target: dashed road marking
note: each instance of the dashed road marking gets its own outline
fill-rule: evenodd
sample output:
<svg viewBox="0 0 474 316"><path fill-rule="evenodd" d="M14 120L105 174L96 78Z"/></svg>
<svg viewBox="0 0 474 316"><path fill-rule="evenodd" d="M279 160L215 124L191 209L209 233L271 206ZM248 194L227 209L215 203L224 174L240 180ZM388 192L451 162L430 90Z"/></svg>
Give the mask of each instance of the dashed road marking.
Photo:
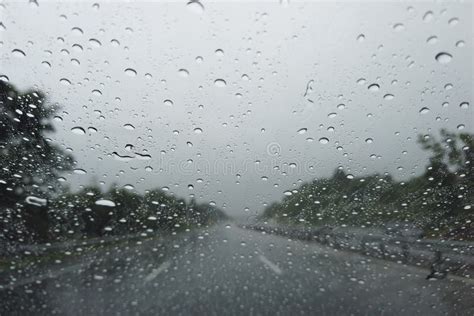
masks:
<svg viewBox="0 0 474 316"><path fill-rule="evenodd" d="M279 275L283 274L282 273L282 271L277 265L273 263L268 259L264 256L263 255L259 255L259 258L262 263L263 263L275 273Z"/></svg>

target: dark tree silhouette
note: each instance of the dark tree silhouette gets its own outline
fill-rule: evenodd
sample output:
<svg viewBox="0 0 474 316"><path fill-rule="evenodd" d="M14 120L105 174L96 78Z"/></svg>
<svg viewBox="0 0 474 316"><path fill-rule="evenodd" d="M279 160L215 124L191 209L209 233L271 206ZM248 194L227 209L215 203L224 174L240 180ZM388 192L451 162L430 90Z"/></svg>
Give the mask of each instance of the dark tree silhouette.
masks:
<svg viewBox="0 0 474 316"><path fill-rule="evenodd" d="M45 97L42 93L35 91L28 91L21 94L13 85L0 80L0 160L2 164L0 171L0 212L5 227L0 232L16 239L18 233L29 233L40 239L46 239L48 221L47 206L34 203L28 203L24 200L31 195L47 199L55 189L58 177L61 172L71 169L73 162L72 157L64 152L60 147L49 142L46 134L54 131L51 120L55 112L54 108L45 103Z"/></svg>

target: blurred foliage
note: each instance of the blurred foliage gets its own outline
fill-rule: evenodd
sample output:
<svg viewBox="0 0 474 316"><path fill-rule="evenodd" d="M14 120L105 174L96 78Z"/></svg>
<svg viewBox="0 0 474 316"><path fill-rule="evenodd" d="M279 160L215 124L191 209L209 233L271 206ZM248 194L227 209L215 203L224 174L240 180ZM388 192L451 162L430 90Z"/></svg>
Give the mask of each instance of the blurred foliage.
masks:
<svg viewBox="0 0 474 316"><path fill-rule="evenodd" d="M21 93L12 85L0 80L0 160L2 164L0 171L0 240L29 243L62 240L70 238L77 238L110 235L136 234L146 232L169 232L191 227L209 225L226 217L221 210L206 204L197 204L193 199L190 203L159 190L147 191L143 196L127 189L114 187L105 193L97 186L84 187L78 192L71 192L65 187L61 187L58 181L62 173L70 171L75 163L72 156L68 154L60 147L51 143L46 134L55 132L51 122L57 110L45 102L45 95L36 91ZM96 202L100 200L109 200L104 203Z"/></svg>
<svg viewBox="0 0 474 316"><path fill-rule="evenodd" d="M474 232L472 222L474 218L472 209L474 176L473 172L474 136L466 133L456 134L441 130L441 141L429 135L420 136L418 140L423 149L431 153L428 166L424 174L402 182L397 182L388 174L381 175L377 174L361 177L353 177L345 174L342 168L336 170L331 178L319 179L303 184L280 202L271 204L266 208L262 217L265 220L272 220L282 224L300 224L337 226L342 225L364 227L385 226L395 224L402 226L408 224L422 229L425 237L434 238L474 239Z"/></svg>

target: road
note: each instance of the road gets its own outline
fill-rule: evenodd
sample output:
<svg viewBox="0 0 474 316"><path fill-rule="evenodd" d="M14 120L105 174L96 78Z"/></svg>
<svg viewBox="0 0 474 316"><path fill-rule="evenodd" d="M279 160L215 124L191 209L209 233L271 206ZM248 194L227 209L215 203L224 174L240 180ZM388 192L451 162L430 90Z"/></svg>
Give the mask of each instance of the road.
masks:
<svg viewBox="0 0 474 316"><path fill-rule="evenodd" d="M323 315L472 315L474 311L474 280L455 277L433 281L425 280L428 270L366 257L354 253L339 251L314 243L307 243L239 228L234 225L217 225L209 229L180 234L172 237L151 239L138 244L112 247L59 264L54 264L30 273L19 274L10 289L0 290L0 315L228 315L296 315L300 314Z"/></svg>

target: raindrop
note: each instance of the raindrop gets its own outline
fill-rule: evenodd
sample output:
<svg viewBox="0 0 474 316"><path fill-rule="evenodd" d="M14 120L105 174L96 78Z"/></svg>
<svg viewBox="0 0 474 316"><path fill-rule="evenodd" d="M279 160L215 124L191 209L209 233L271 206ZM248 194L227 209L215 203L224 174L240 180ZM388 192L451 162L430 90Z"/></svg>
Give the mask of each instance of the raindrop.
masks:
<svg viewBox="0 0 474 316"><path fill-rule="evenodd" d="M247 81L249 80L249 76L247 74L243 74L241 77L242 80Z"/></svg>
<svg viewBox="0 0 474 316"><path fill-rule="evenodd" d="M362 85L366 83L366 79L362 78L360 78L357 80L357 84Z"/></svg>
<svg viewBox="0 0 474 316"><path fill-rule="evenodd" d="M189 76L189 71L185 69L179 69L178 72L180 76L185 78Z"/></svg>
<svg viewBox="0 0 474 316"><path fill-rule="evenodd" d="M450 83L447 83L444 87L445 90L451 90L453 87L454 86Z"/></svg>
<svg viewBox="0 0 474 316"><path fill-rule="evenodd" d="M79 168L77 168L73 170L73 173L81 175L87 174L87 171L86 170Z"/></svg>
<svg viewBox="0 0 474 316"><path fill-rule="evenodd" d="M419 111L420 114L426 114L430 112L430 109L427 107L422 107Z"/></svg>
<svg viewBox="0 0 474 316"><path fill-rule="evenodd" d="M226 87L227 84L225 80L221 79L216 79L214 82L215 86L222 88L220 87Z"/></svg>
<svg viewBox="0 0 474 316"><path fill-rule="evenodd" d="M465 42L462 40L456 42L456 47L459 47L460 48L465 46Z"/></svg>
<svg viewBox="0 0 474 316"><path fill-rule="evenodd" d="M367 138L365 141L366 143L371 144L373 143L373 139L371 138Z"/></svg>
<svg viewBox="0 0 474 316"><path fill-rule="evenodd" d="M435 57L435 58L438 62L442 64L446 64L450 62L452 59L452 55L448 54L450 53L443 52L439 52Z"/></svg>
<svg viewBox="0 0 474 316"><path fill-rule="evenodd" d="M397 23L393 25L393 29L398 32L403 31L405 28L404 24L400 23Z"/></svg>
<svg viewBox="0 0 474 316"><path fill-rule="evenodd" d="M195 59L196 63L200 64L201 63L203 62L203 57L201 56L197 56Z"/></svg>
<svg viewBox="0 0 474 316"><path fill-rule="evenodd" d="M394 95L392 94L385 94L384 97L385 100L393 100L394 99Z"/></svg>
<svg viewBox="0 0 474 316"><path fill-rule="evenodd" d="M343 103L339 104L338 103L337 108L339 110L344 110L345 108L345 104L341 104Z"/></svg>
<svg viewBox="0 0 474 316"><path fill-rule="evenodd" d="M369 84L368 89L369 91L374 92L378 91L380 88L380 86L378 84L374 83L370 85Z"/></svg>
<svg viewBox="0 0 474 316"><path fill-rule="evenodd" d="M129 124L124 124L123 127L128 130L134 130L135 128L133 125L128 123Z"/></svg>
<svg viewBox="0 0 474 316"><path fill-rule="evenodd" d="M130 184L127 184L123 186L123 188L129 190L133 190L134 188L134 186Z"/></svg>
<svg viewBox="0 0 474 316"><path fill-rule="evenodd" d="M77 27L73 27L71 30L74 35L83 35L83 30L81 28Z"/></svg>
<svg viewBox="0 0 474 316"><path fill-rule="evenodd" d="M350 180L354 179L354 176L351 174L349 174L345 177Z"/></svg>
<svg viewBox="0 0 474 316"><path fill-rule="evenodd" d="M85 129L81 127L77 126L78 127L73 127L71 130L71 132L77 135L85 135L86 133Z"/></svg>
<svg viewBox="0 0 474 316"><path fill-rule="evenodd" d="M306 133L307 132L307 128L302 128L298 130L297 133L301 135Z"/></svg>
<svg viewBox="0 0 474 316"><path fill-rule="evenodd" d="M199 134L201 134L203 132L201 128L195 128L194 131L194 133Z"/></svg>
<svg viewBox="0 0 474 316"><path fill-rule="evenodd" d="M186 7L191 11L198 14L202 14L205 10L205 8L203 4L198 0L192 0L187 3Z"/></svg>
<svg viewBox="0 0 474 316"><path fill-rule="evenodd" d="M365 35L363 34L359 34L356 39L357 39L358 42L363 42L365 39Z"/></svg>
<svg viewBox="0 0 474 316"><path fill-rule="evenodd" d="M135 77L137 75L137 71L131 68L127 68L124 70L125 74L127 74L128 76Z"/></svg>
<svg viewBox="0 0 474 316"><path fill-rule="evenodd" d="M291 196L292 194L292 192L288 190L283 193L285 196Z"/></svg>
<svg viewBox="0 0 474 316"><path fill-rule="evenodd" d="M116 47L120 46L120 42L116 39L112 39L110 42L112 46Z"/></svg>
<svg viewBox="0 0 474 316"><path fill-rule="evenodd" d="M319 143L322 144L327 144L329 143L329 139L325 137L323 137L319 139Z"/></svg>
<svg viewBox="0 0 474 316"><path fill-rule="evenodd" d="M115 207L116 205L113 201L105 199L100 199L95 202L96 205L111 207Z"/></svg>
<svg viewBox="0 0 474 316"><path fill-rule="evenodd" d="M222 49L219 49L215 50L215 55L218 57L223 57L224 55L224 51Z"/></svg>
<svg viewBox="0 0 474 316"><path fill-rule="evenodd" d="M13 56L18 57L20 57L21 58L26 56L26 53L23 51L19 49L13 49L12 52Z"/></svg>
<svg viewBox="0 0 474 316"><path fill-rule="evenodd" d="M102 94L103 93L99 90L96 89L92 90L92 94L96 96L101 96Z"/></svg>
<svg viewBox="0 0 474 316"><path fill-rule="evenodd" d="M172 100L168 99L167 99L163 101L163 104L166 106L173 106L174 104Z"/></svg>
<svg viewBox="0 0 474 316"><path fill-rule="evenodd" d="M438 39L438 37L434 35L431 36L427 38L427 43L429 44L433 44L437 43Z"/></svg>
<svg viewBox="0 0 474 316"><path fill-rule="evenodd" d="M41 64L46 67L49 68L51 68L51 64L49 62L45 61L44 60Z"/></svg>
<svg viewBox="0 0 474 316"><path fill-rule="evenodd" d="M100 41L94 38L90 38L92 39L89 39L89 44L90 42L91 46L96 47L100 47L102 45Z"/></svg>
<svg viewBox="0 0 474 316"><path fill-rule="evenodd" d="M459 124L457 127L458 130L463 130L465 127L465 125L463 124Z"/></svg>
<svg viewBox="0 0 474 316"><path fill-rule="evenodd" d="M448 23L450 26L454 26L458 24L459 23L459 19L455 17L453 18L451 18L448 22Z"/></svg>
<svg viewBox="0 0 474 316"><path fill-rule="evenodd" d="M333 112L331 113L329 113L328 116L329 118L333 118L337 116L337 113Z"/></svg>
<svg viewBox="0 0 474 316"><path fill-rule="evenodd" d="M433 20L434 16L433 12L432 11L428 11L424 14L423 19L424 22L429 22Z"/></svg>
<svg viewBox="0 0 474 316"><path fill-rule="evenodd" d="M469 107L469 103L467 102L461 102L463 103L459 103L461 104L459 105L461 109L468 109Z"/></svg>

